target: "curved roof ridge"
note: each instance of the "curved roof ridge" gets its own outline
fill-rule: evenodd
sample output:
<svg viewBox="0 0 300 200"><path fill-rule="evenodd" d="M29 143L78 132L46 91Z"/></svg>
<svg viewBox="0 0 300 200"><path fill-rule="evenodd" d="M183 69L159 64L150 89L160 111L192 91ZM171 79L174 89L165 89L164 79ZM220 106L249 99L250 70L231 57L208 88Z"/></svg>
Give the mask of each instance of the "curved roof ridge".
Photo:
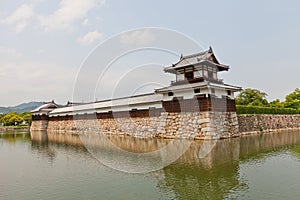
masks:
<svg viewBox="0 0 300 200"><path fill-rule="evenodd" d="M204 51L197 53L192 54L184 56L182 56L182 60L183 59L194 57L201 56L205 54L211 54L210 50L205 50L207 51Z"/></svg>

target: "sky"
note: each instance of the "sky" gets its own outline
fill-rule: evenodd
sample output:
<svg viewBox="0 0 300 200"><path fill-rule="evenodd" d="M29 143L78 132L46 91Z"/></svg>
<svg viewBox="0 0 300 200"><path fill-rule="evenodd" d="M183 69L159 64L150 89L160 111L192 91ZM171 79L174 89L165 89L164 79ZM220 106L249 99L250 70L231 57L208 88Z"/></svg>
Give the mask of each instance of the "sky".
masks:
<svg viewBox="0 0 300 200"><path fill-rule="evenodd" d="M0 89L1 93L0 106L11 106L30 101L48 101L53 100L64 105L68 100L81 101L98 100L118 96L136 94L140 92L152 92L154 87L166 86L173 77L163 72L163 68L176 62L179 58L180 53L197 53L197 48L186 49L187 44L194 45L185 39L187 38L196 43L204 50L212 46L215 53L220 62L230 65L230 71L220 74L225 82L245 88L254 88L266 92L269 100L279 99L284 100L285 96L296 88L300 86L300 69L298 60L300 56L300 22L299 1L264 0L242 1L235 0L221 1L204 1L200 0L174 1L168 0L162 1L154 0L150 1L130 0L126 1L110 0L13 0L0 0ZM106 66L100 64L106 55L119 48L116 43L112 48L104 46L112 43L115 38L119 39L128 46L136 47L137 42L143 47L155 43L157 37L163 40L172 41L167 46L171 48L170 52L146 50L129 54L114 62L107 71ZM92 55L98 58L98 68L91 68L85 72L81 69L86 67L91 59ZM169 33L182 35L186 38L161 36L159 29ZM97 81L95 85L84 84L90 81L93 76ZM80 92L76 93L77 84L81 82ZM155 27L155 29L142 29L145 27ZM85 93L89 89L94 92ZM128 34L121 34L129 30ZM186 45L181 42L186 41ZM105 71L105 76L101 76Z"/></svg>

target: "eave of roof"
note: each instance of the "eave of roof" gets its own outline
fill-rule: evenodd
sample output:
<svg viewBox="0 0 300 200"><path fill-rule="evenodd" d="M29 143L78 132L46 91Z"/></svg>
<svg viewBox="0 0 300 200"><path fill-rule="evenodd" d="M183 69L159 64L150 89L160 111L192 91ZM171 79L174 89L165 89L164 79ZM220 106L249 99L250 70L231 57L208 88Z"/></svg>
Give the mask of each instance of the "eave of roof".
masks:
<svg viewBox="0 0 300 200"><path fill-rule="evenodd" d="M56 114L72 112L83 111L89 111L94 110L95 112L98 110L106 108L110 108L114 107L125 106L135 105L147 103L152 103L161 102L163 98L161 94L150 93L152 94L136 95L138 96L120 98L107 100L100 101L86 104L60 108L54 110L49 113L52 114Z"/></svg>
<svg viewBox="0 0 300 200"><path fill-rule="evenodd" d="M195 67L199 65L203 65L214 66L218 67L218 70L221 71L227 71L229 70L229 66L221 64L217 64L209 60L204 60L194 63L190 63L189 65L179 66L171 66L164 68L164 71L167 72L172 73L176 73L176 70L182 69L189 66L193 66Z"/></svg>
<svg viewBox="0 0 300 200"><path fill-rule="evenodd" d="M164 71L167 72L172 73L176 73L176 70L190 66L193 66L203 64L210 64L215 66L218 67L219 71L227 71L229 70L229 66L228 65L220 64L214 54L210 46L210 49L206 51L190 55L184 56L182 56L178 62L168 67L164 68ZM212 55L215 61L212 61L208 58L211 58Z"/></svg>
<svg viewBox="0 0 300 200"><path fill-rule="evenodd" d="M198 87L204 87L208 85L208 82L204 81L202 82L198 82L189 84L177 85L169 86L161 88L156 89L155 91L158 93L162 93L172 91L185 90L190 88L190 89Z"/></svg>
<svg viewBox="0 0 300 200"><path fill-rule="evenodd" d="M239 91L243 88L236 86L234 86L226 84L221 84L213 83L205 81L201 82L200 82L188 84L179 85L169 86L161 88L154 90L158 93L163 93L173 91L177 91L189 89L208 87L212 87L228 89L229 91L229 89L233 91Z"/></svg>
<svg viewBox="0 0 300 200"><path fill-rule="evenodd" d="M242 87L230 85L228 84L222 84L210 83L209 85L211 86L218 87L226 89L229 89L235 92L237 91L241 91L242 89Z"/></svg>
<svg viewBox="0 0 300 200"><path fill-rule="evenodd" d="M43 111L54 110L51 108L49 109L50 106L56 106L57 108L59 107L56 103L52 102L48 102L50 103L46 103L38 107L31 111L29 112L33 113L37 113Z"/></svg>

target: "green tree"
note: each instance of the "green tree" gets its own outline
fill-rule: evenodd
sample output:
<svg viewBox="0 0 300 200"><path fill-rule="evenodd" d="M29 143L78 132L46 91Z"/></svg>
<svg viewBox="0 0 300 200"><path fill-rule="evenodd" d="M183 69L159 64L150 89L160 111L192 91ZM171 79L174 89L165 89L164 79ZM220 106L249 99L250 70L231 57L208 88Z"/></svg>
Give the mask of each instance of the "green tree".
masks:
<svg viewBox="0 0 300 200"><path fill-rule="evenodd" d="M260 106L268 106L268 102L266 98L267 94L256 89L252 89L248 88L244 90L235 98L237 106L238 105L243 105Z"/></svg>
<svg viewBox="0 0 300 200"><path fill-rule="evenodd" d="M0 127L3 123L4 126L3 116L5 115L1 114L0 115Z"/></svg>
<svg viewBox="0 0 300 200"><path fill-rule="evenodd" d="M280 108L284 107L284 103L282 101L281 103L279 99L276 99L276 100L269 102L269 107Z"/></svg>
<svg viewBox="0 0 300 200"><path fill-rule="evenodd" d="M297 87L294 91L286 96L286 100L284 104L284 107L291 108L300 109L300 89L298 88Z"/></svg>
<svg viewBox="0 0 300 200"><path fill-rule="evenodd" d="M22 123L24 120L23 118L18 115L15 115L10 118L10 123L13 125Z"/></svg>
<svg viewBox="0 0 300 200"><path fill-rule="evenodd" d="M4 115L2 119L4 124L4 125L8 126L13 125L15 125L15 123L19 124L25 120L20 116L17 113L13 112L14 113L9 113Z"/></svg>
<svg viewBox="0 0 300 200"><path fill-rule="evenodd" d="M32 115L28 112L23 112L25 113L21 113L20 116L21 117L25 120L23 121L25 121L29 124L31 124L32 119Z"/></svg>
<svg viewBox="0 0 300 200"><path fill-rule="evenodd" d="M11 113L7 113L9 114L5 114L2 118L2 120L5 126L7 126L11 125L10 122L10 118L14 115Z"/></svg>

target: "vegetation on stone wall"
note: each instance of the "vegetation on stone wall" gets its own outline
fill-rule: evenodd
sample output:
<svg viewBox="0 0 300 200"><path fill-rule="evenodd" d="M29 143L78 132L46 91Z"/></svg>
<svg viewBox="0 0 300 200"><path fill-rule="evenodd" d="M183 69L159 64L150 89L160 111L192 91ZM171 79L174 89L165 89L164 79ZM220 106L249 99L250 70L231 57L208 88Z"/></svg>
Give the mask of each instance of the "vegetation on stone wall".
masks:
<svg viewBox="0 0 300 200"><path fill-rule="evenodd" d="M291 93L286 96L285 101L282 101L282 103L279 99L273 100L275 101L268 102L266 98L268 95L265 93L255 89L253 89L248 88L244 90L236 97L237 113L240 114L300 114L300 89L298 88L297 88Z"/></svg>
<svg viewBox="0 0 300 200"><path fill-rule="evenodd" d="M5 126L10 126L21 125L21 124L25 125L29 125L31 122L32 121L31 114L27 112L21 113L19 114L15 112L11 112L11 113L4 114L0 114L0 125Z"/></svg>
<svg viewBox="0 0 300 200"><path fill-rule="evenodd" d="M253 106L252 106L236 105L237 110L237 114L300 114L300 110L299 109L287 108L269 107Z"/></svg>

